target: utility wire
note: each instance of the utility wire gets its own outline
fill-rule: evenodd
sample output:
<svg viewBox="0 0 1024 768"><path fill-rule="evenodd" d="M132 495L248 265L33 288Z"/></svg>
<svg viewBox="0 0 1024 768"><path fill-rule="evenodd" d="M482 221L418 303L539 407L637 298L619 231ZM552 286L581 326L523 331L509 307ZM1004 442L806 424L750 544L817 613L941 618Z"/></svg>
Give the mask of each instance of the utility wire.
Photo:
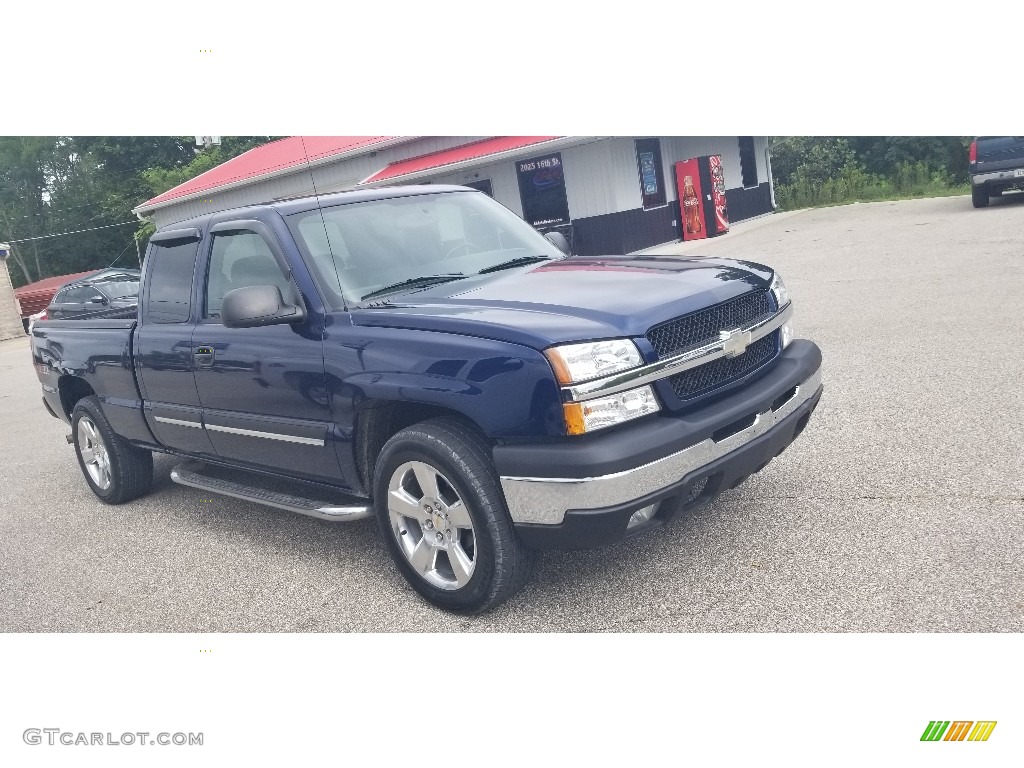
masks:
<svg viewBox="0 0 1024 768"><path fill-rule="evenodd" d="M121 257L135 241L134 237L128 244L118 255L111 263L107 265L104 269L110 269Z"/></svg>
<svg viewBox="0 0 1024 768"><path fill-rule="evenodd" d="M26 242L39 240L100 230L103 229L130 224L141 224L142 222L136 220L134 221L125 222L87 229L83 229L69 232L57 233L42 236L6 241L11 244Z"/></svg>

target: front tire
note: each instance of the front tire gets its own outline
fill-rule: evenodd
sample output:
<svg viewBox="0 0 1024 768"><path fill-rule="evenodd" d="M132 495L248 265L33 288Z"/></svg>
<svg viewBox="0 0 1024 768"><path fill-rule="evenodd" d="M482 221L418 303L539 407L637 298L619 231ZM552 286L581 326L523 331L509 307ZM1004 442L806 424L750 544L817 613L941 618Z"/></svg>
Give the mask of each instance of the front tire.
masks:
<svg viewBox="0 0 1024 768"><path fill-rule="evenodd" d="M103 412L98 398L91 396L79 400L72 412L71 424L74 445L80 468L91 489L100 500L108 504L121 504L143 495L151 488L153 477L153 461L151 452L132 445L117 434L110 425Z"/></svg>
<svg viewBox="0 0 1024 768"><path fill-rule="evenodd" d="M980 208L987 207L989 203L989 196L984 186L972 186L971 191L972 203L975 208Z"/></svg>
<svg viewBox="0 0 1024 768"><path fill-rule="evenodd" d="M418 593L436 606L458 613L478 613L493 607L512 596L527 582L535 556L517 538L490 457L489 446L473 428L453 419L441 418L408 427L386 442L377 461L374 479L375 506L379 528L400 572Z"/></svg>

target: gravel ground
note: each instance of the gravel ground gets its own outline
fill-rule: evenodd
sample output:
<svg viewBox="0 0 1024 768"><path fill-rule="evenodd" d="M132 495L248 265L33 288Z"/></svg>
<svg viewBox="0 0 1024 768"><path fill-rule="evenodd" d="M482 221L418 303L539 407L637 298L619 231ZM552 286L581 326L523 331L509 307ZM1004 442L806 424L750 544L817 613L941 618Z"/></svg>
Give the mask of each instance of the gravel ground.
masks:
<svg viewBox="0 0 1024 768"><path fill-rule="evenodd" d="M1024 333L1024 196L1008 196L976 211L965 197L856 205L772 216L740 224L718 240L656 249L663 253L697 253L762 261L780 269L796 302L797 335L816 340L824 352L826 393L809 426L792 448L741 487L656 534L596 551L544 554L527 589L491 613L472 619L450 616L422 602L395 571L371 521L334 525L173 485L167 476L174 460L158 456L154 493L127 506L105 507L88 490L64 437L68 428L43 410L26 338L0 344L0 450L6 462L0 485L0 629L7 631L552 631L1024 631L1024 360L1018 345Z"/></svg>

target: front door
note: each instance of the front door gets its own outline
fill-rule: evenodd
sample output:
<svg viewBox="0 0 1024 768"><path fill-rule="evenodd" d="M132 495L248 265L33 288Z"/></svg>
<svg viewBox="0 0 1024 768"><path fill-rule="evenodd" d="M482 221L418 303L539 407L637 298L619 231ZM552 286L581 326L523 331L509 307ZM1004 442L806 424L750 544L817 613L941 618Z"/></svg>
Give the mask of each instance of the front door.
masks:
<svg viewBox="0 0 1024 768"><path fill-rule="evenodd" d="M205 271L203 312L191 341L197 389L204 413L204 422L218 454L228 459L318 479L335 480L342 479L331 436L330 407L325 384L322 334L312 318L295 325L275 325L252 328L225 328L219 320L224 294L236 288L258 285L277 285L286 301L294 301L298 290L282 266L285 262L271 231L259 222L248 221L215 225Z"/></svg>

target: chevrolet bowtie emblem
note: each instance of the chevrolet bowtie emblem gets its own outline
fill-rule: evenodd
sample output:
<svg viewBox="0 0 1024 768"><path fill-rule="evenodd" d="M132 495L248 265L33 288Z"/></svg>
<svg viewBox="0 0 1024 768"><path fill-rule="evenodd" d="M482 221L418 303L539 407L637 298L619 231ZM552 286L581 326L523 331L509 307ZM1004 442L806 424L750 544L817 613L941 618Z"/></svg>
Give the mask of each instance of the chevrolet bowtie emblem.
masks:
<svg viewBox="0 0 1024 768"><path fill-rule="evenodd" d="M751 333L740 329L728 330L720 331L720 340L725 357L730 358L736 357L744 353L751 341Z"/></svg>

